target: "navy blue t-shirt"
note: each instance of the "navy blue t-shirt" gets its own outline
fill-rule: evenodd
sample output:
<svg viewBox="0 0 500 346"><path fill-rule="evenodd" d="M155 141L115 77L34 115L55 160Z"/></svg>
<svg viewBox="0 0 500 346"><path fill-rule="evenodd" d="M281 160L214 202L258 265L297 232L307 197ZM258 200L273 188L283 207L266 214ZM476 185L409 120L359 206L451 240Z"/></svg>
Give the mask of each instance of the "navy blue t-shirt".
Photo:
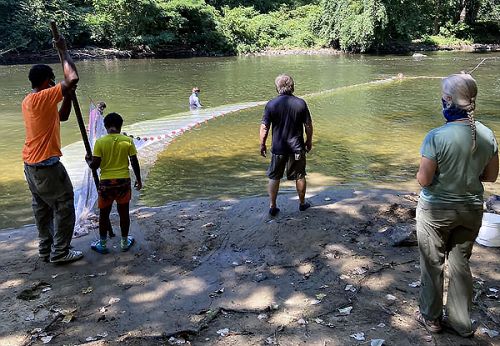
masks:
<svg viewBox="0 0 500 346"><path fill-rule="evenodd" d="M304 138L303 134L304 124L312 122L310 114L306 102L302 99L292 95L281 94L267 103L263 114L262 123L268 127L272 124L272 145L271 152L276 155L286 155L300 152L305 149Z"/></svg>

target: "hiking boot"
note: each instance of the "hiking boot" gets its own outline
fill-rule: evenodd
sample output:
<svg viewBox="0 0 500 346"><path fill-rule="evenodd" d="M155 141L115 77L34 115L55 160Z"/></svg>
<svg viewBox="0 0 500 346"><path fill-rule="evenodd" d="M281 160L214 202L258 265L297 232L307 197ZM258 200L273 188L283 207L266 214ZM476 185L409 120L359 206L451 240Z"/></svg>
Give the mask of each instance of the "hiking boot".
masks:
<svg viewBox="0 0 500 346"><path fill-rule="evenodd" d="M65 256L53 259L51 257L50 262L53 263L67 263L79 260L82 258L83 258L83 254L81 251L75 250L69 250L67 254Z"/></svg>
<svg viewBox="0 0 500 346"><path fill-rule="evenodd" d="M122 237L120 247L121 245L121 251L123 251L124 252L129 250L135 242L135 240L132 236L128 236L128 237L124 239Z"/></svg>

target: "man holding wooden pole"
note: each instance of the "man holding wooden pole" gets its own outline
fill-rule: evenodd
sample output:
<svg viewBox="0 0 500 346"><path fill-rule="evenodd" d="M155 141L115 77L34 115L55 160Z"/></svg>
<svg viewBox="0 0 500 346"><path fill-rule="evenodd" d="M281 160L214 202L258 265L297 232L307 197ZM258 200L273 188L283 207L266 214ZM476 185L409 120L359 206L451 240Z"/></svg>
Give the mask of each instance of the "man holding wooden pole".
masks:
<svg viewBox="0 0 500 346"><path fill-rule="evenodd" d="M27 95L22 103L22 109L26 133L26 138L23 150L24 169L27 182L32 194L32 205L39 234L39 257L46 262L61 263L76 261L83 257L83 253L69 248L74 230L75 218L73 187L65 168L59 160L61 154L60 122L68 120L71 111L72 99L72 94L79 80L76 68L68 52L64 38L60 36L54 43L62 60L64 79L56 85L53 69L46 65L34 65L29 72L29 79L32 85L32 92ZM62 101L61 106L58 111L57 106Z"/></svg>

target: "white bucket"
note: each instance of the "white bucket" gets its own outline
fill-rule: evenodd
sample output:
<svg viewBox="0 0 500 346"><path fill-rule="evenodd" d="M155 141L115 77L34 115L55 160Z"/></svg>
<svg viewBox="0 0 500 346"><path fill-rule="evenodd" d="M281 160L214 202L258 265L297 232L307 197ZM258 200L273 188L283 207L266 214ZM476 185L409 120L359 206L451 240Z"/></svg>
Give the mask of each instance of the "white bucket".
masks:
<svg viewBox="0 0 500 346"><path fill-rule="evenodd" d="M482 245L489 247L500 247L500 215L491 213L483 213L482 225L477 236L476 242Z"/></svg>

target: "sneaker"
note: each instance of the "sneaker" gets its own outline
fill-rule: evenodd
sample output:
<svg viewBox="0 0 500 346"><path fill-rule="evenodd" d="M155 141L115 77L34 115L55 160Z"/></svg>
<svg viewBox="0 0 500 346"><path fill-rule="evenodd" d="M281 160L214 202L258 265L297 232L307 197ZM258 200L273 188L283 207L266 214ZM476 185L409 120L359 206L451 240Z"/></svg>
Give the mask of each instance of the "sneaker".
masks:
<svg viewBox="0 0 500 346"><path fill-rule="evenodd" d="M50 260L50 254L43 254L39 253L39 259L46 263L48 263Z"/></svg>
<svg viewBox="0 0 500 346"><path fill-rule="evenodd" d="M97 252L102 254L106 254L109 253L109 250L104 242L103 244L99 239L91 244L91 249Z"/></svg>
<svg viewBox="0 0 500 346"><path fill-rule="evenodd" d="M69 250L67 254L65 256L58 258L54 259L50 259L50 262L53 263L67 263L79 260L82 258L83 258L83 254L81 251L75 250Z"/></svg>
<svg viewBox="0 0 500 346"><path fill-rule="evenodd" d="M124 252L129 250L135 242L135 240L132 236L128 236L125 240L123 238L121 241L121 245L120 243L121 248L121 252L122 250Z"/></svg>

